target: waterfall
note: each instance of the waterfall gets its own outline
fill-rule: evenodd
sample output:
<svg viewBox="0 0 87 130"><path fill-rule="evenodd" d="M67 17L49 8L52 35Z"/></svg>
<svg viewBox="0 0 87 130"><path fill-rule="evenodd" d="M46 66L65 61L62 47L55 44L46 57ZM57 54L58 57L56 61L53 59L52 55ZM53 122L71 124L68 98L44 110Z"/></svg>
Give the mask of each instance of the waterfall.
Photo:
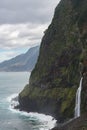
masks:
<svg viewBox="0 0 87 130"><path fill-rule="evenodd" d="M75 111L75 118L80 117L80 109L81 99L81 95L82 83L82 79L83 79L82 77L80 81L79 88L77 90L76 94L76 98Z"/></svg>

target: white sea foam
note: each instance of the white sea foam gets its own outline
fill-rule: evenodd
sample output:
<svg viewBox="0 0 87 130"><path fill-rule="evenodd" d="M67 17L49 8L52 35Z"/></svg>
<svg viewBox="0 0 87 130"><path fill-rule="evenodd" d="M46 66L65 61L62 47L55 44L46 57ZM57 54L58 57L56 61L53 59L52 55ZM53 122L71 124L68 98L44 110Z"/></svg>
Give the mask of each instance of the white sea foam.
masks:
<svg viewBox="0 0 87 130"><path fill-rule="evenodd" d="M21 111L14 109L14 106L18 105L18 101L16 100L15 100L18 96L18 94L15 94L11 95L11 96L7 98L7 101L10 103L9 108L13 113L15 113L19 114L23 116L29 117L29 119L38 121L42 124L39 129L41 130L45 130L52 129L56 124L56 120L51 116L43 114L31 112L29 113L22 111Z"/></svg>
<svg viewBox="0 0 87 130"><path fill-rule="evenodd" d="M13 110L15 106L19 105L18 98L18 94L13 94L7 98L7 100L10 104L10 111L12 108Z"/></svg>
<svg viewBox="0 0 87 130"><path fill-rule="evenodd" d="M15 98L19 96L18 95L16 92L15 94L13 94L8 97L7 96L7 101L10 102Z"/></svg>

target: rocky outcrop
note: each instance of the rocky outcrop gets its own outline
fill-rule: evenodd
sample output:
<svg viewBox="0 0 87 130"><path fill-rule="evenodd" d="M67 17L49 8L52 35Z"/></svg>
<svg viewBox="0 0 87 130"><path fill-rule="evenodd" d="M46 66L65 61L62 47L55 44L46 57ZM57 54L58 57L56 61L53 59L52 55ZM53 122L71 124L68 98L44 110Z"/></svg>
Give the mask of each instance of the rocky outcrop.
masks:
<svg viewBox="0 0 87 130"><path fill-rule="evenodd" d="M40 49L40 54L36 65L33 71L32 71L29 83L19 95L19 100L20 106L19 106L21 110L25 110L29 112L31 111L35 111L47 114L49 114L55 117L58 121L59 122L63 122L69 120L69 119L74 117L75 100L76 92L77 88L78 88L81 76L85 74L83 70L84 66L82 62L86 60L87 54L87 4L87 0L61 0L57 7L56 7L54 16L52 22L46 31L44 37L43 37ZM83 114L84 112L84 107L85 103L82 99L82 104L81 110ZM83 90L82 98L87 98L84 95L85 90L84 92ZM82 71L81 68L81 63L82 65ZM85 87L85 83L83 86Z"/></svg>
<svg viewBox="0 0 87 130"><path fill-rule="evenodd" d="M85 113L85 114L78 118L79 119L74 119L68 122L58 126L52 129L53 130L87 130L87 113Z"/></svg>
<svg viewBox="0 0 87 130"><path fill-rule="evenodd" d="M85 111L86 114L87 110L87 71L85 73L84 71L83 80L82 91L81 102L82 100L81 107L81 111L82 115ZM86 68L87 69L87 65Z"/></svg>
<svg viewBox="0 0 87 130"><path fill-rule="evenodd" d="M64 123L65 124L57 124L59 125L52 129L53 130L87 130L87 71L85 71L83 77L82 91L81 94L81 108L82 112L81 110L81 116L79 118L75 119L73 117L73 119L69 121ZM86 70L87 68L87 64L85 64Z"/></svg>

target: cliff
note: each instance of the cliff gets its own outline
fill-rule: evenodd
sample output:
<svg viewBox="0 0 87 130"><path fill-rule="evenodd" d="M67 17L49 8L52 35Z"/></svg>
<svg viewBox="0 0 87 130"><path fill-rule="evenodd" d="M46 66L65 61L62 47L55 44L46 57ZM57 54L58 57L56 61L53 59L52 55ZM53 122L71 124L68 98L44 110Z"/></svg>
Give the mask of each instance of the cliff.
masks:
<svg viewBox="0 0 87 130"><path fill-rule="evenodd" d="M31 74L30 80L29 83L19 95L20 110L24 110L29 112L31 111L43 113L52 115L53 116L59 121L57 122L63 122L69 120L69 119L74 117L75 99L76 91L79 85L79 82L81 77L86 71L87 64L83 63L87 61L87 0L61 0L55 10L54 16L51 23L46 31L44 36L42 39L40 50L40 54L36 65ZM82 113L84 113L84 103L83 101L81 109ZM85 98L84 94L83 92L82 97Z"/></svg>
<svg viewBox="0 0 87 130"><path fill-rule="evenodd" d="M79 118L75 119L73 117L73 119L69 121L64 123L64 124L59 125L52 129L53 130L87 130L87 73L84 73L83 78L83 80L82 85L83 83L82 87L83 85L81 95L82 95L81 98L81 108L82 112L81 110L81 116Z"/></svg>

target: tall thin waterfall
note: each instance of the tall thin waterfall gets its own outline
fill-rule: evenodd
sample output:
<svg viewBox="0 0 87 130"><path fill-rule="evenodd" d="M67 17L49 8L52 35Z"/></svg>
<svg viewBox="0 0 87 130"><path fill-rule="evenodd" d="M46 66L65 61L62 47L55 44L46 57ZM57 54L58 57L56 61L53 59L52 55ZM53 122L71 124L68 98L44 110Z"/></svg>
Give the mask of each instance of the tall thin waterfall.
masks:
<svg viewBox="0 0 87 130"><path fill-rule="evenodd" d="M81 95L82 83L83 78L82 77L80 81L79 88L77 90L76 94L76 98L75 111L75 118L80 117L80 109L81 99Z"/></svg>

